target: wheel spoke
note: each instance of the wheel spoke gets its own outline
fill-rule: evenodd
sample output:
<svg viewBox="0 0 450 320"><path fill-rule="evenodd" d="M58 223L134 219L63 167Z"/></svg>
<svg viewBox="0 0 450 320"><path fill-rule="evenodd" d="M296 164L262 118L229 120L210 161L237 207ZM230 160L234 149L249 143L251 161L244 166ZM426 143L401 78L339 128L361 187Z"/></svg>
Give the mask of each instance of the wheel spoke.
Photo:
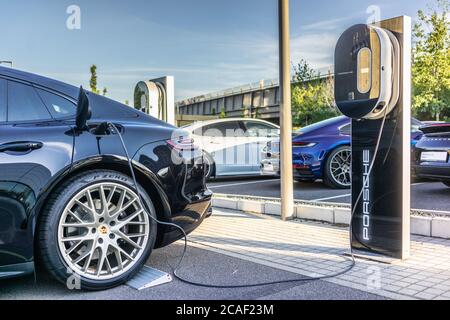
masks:
<svg viewBox="0 0 450 320"><path fill-rule="evenodd" d="M108 205L105 193L104 186L102 185L100 185L99 191L100 195L101 205L102 214L106 213L108 209Z"/></svg>
<svg viewBox="0 0 450 320"><path fill-rule="evenodd" d="M92 209L88 206L79 200L77 200L79 199L75 200L75 203L81 207L86 211L89 213L94 214L95 212L93 211L96 211Z"/></svg>
<svg viewBox="0 0 450 320"><path fill-rule="evenodd" d="M108 250L104 250L103 247L98 250L102 253L100 253L100 258L99 256L97 267L97 271L96 275L98 276L100 275L103 268L104 263L106 258L106 252L104 252Z"/></svg>
<svg viewBox="0 0 450 320"><path fill-rule="evenodd" d="M63 222L62 227L69 228L85 228L94 227L95 225L95 223L91 222L82 222L78 223L64 223Z"/></svg>
<svg viewBox="0 0 450 320"><path fill-rule="evenodd" d="M68 237L61 239L61 241L66 242L78 241L87 240L94 240L94 236L89 234L85 234L87 235L76 236Z"/></svg>
<svg viewBox="0 0 450 320"><path fill-rule="evenodd" d="M113 244L114 251L118 266L121 269L119 270L123 270L123 263L120 250L114 245Z"/></svg>
<svg viewBox="0 0 450 320"><path fill-rule="evenodd" d="M131 239L129 236L118 230L116 233L120 238L121 239L130 244L136 248L138 249L142 249L142 247L138 244L132 240Z"/></svg>
<svg viewBox="0 0 450 320"><path fill-rule="evenodd" d="M112 190L111 190L107 200L108 207L109 209L109 206L111 203L113 197L116 191L117 187L115 185Z"/></svg>
<svg viewBox="0 0 450 320"><path fill-rule="evenodd" d="M132 257L124 250L118 245L113 245L113 246L117 251L118 249L119 254L123 254L128 260L132 261L136 260ZM121 260L122 262L122 259Z"/></svg>
<svg viewBox="0 0 450 320"><path fill-rule="evenodd" d="M118 203L114 212L109 214L111 219L116 219L122 212L122 210L126 195L126 191L124 190L122 190Z"/></svg>
<svg viewBox="0 0 450 320"><path fill-rule="evenodd" d="M75 213L70 210L68 210L67 213L71 216L75 218L79 223L84 223L82 219Z"/></svg>
<svg viewBox="0 0 450 320"><path fill-rule="evenodd" d="M84 252L77 258L73 261L74 264L78 264L80 262L90 255L91 255L91 251L92 252L90 248L88 249L86 249L85 252Z"/></svg>
<svg viewBox="0 0 450 320"><path fill-rule="evenodd" d="M119 222L117 226L118 229L120 229L124 226L128 224L128 222L130 222L137 217L142 213L143 213L143 211L142 209L132 214L124 219L125 220L119 220Z"/></svg>
<svg viewBox="0 0 450 320"><path fill-rule="evenodd" d="M83 242L85 241L81 240L79 241L71 247L65 252L66 255L70 255L74 250L80 246L80 244L85 243Z"/></svg>

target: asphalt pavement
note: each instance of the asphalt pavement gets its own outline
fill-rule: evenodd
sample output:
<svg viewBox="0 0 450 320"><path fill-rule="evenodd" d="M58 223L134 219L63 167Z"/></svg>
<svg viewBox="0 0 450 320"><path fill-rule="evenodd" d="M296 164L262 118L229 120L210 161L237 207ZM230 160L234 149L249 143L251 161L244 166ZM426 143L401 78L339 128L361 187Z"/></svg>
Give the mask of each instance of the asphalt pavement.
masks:
<svg viewBox="0 0 450 320"><path fill-rule="evenodd" d="M346 299L357 300L369 299L373 300L384 299L383 297L346 287L323 281L317 281L297 283L290 283L250 288L234 289L205 288L190 285L174 279L171 283L139 291L123 285L114 289L98 292L70 291L63 285L53 280L49 274L42 270L37 272L36 281L33 276L7 280L0 281L0 299L43 300L278 300L296 300L300 299L311 300L342 300ZM299 275L221 254L193 247L189 247L187 255L180 272L182 276L194 281L213 284L244 284L298 278ZM163 249L155 250L147 264L153 267L168 272L172 271L170 266L176 264L182 249L180 242Z"/></svg>
<svg viewBox="0 0 450 320"><path fill-rule="evenodd" d="M251 177L247 178L228 178L214 179L209 182L209 187L213 192L223 194L243 195L280 198L280 180L276 178L260 177ZM411 208L423 210L448 211L450 216L450 188L439 182L421 182L411 184ZM351 200L350 190L339 190L326 187L320 180L313 183L304 183L294 182L294 196L296 200L303 200L321 202L329 202L350 204Z"/></svg>

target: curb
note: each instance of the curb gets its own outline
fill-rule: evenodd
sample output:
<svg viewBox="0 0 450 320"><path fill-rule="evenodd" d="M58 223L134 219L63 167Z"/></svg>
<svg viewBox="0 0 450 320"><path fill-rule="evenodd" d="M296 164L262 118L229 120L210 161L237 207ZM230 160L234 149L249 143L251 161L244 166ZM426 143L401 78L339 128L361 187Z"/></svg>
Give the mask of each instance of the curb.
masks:
<svg viewBox="0 0 450 320"><path fill-rule="evenodd" d="M328 223L335 225L346 226L350 225L351 211L350 206L346 204L326 203L322 202L300 201L295 201L294 218L311 221L316 221ZM215 208L229 209L252 213L276 216L281 216L281 208L280 199L263 197L242 196L215 194L211 204ZM450 239L450 214L438 211L430 211L411 209L411 233L415 235L438 238Z"/></svg>

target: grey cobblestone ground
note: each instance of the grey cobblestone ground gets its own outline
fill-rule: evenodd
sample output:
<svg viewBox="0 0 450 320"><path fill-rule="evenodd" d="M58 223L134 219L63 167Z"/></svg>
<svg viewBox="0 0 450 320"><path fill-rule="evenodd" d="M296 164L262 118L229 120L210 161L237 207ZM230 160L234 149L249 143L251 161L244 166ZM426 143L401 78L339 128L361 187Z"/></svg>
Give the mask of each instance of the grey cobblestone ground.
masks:
<svg viewBox="0 0 450 320"><path fill-rule="evenodd" d="M215 211L190 238L194 245L254 262L311 277L333 274L345 269L351 263L343 256L348 250L349 244L348 230L330 225L300 221L284 222L276 218L265 216L248 214L236 211L221 209ZM450 240L412 236L411 258L405 261L394 261L390 264L358 259L357 264L353 270L346 274L326 281L394 299L450 299Z"/></svg>

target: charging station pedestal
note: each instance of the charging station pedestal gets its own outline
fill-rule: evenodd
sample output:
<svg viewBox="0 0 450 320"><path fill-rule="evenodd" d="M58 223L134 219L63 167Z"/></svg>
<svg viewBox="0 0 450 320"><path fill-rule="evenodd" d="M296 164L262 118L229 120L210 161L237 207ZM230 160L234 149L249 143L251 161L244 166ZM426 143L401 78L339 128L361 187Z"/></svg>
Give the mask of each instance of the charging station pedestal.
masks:
<svg viewBox="0 0 450 320"><path fill-rule="evenodd" d="M402 16L377 23L372 26L358 25L346 31L338 43L336 50L335 74L336 80L336 103L341 111L352 118L352 211L354 212L351 223L352 235L352 247L357 255L367 255L371 258L381 255L399 259L407 259L410 253L410 166L411 144L411 17ZM383 48L382 42L387 39L396 44ZM351 90L349 83L354 83L357 88ZM379 141L380 131L383 126L383 132ZM392 50L392 58L386 57ZM372 103L367 112L363 110ZM387 83L386 79L392 79L392 83ZM376 71L381 76L375 78ZM396 100L392 103L394 94ZM377 32L379 39L375 39ZM372 93L377 90L378 95ZM379 146L377 154L375 148ZM388 106L390 100L392 105Z"/></svg>
<svg viewBox="0 0 450 320"><path fill-rule="evenodd" d="M141 81L136 85L134 93L134 108L144 112L156 118L166 122L172 125L175 125L175 117L174 76L167 76L165 77L145 81Z"/></svg>

